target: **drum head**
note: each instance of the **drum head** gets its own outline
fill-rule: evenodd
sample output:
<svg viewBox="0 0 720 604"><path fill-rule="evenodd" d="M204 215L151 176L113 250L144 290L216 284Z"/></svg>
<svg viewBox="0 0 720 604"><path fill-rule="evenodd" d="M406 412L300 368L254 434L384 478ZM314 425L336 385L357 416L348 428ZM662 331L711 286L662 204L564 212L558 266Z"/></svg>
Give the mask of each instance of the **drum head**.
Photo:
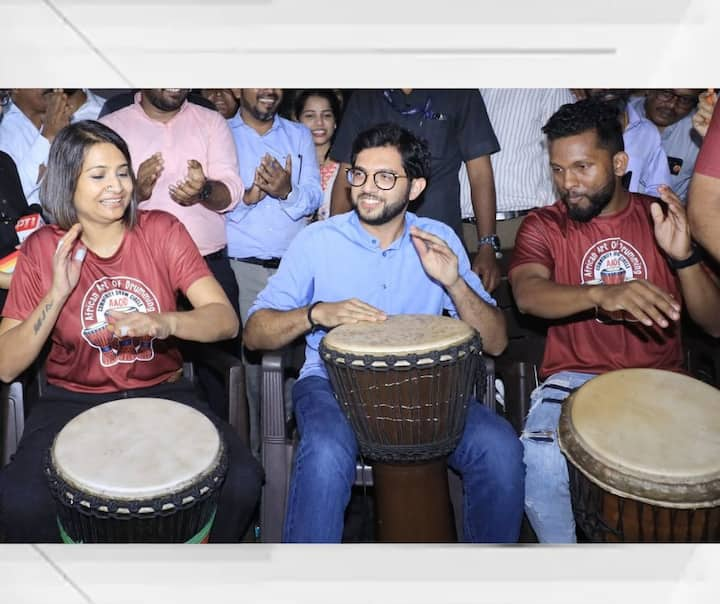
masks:
<svg viewBox="0 0 720 604"><path fill-rule="evenodd" d="M164 399L152 398L129 398L109 402L92 408L71 420L57 435L51 450L52 463L58 476L84 493L109 499L132 500L151 498L181 491L191 486L215 468L222 453L222 447L217 429L206 416L189 406Z"/></svg>
<svg viewBox="0 0 720 604"><path fill-rule="evenodd" d="M564 403L559 428L560 447L571 462L592 481L612 493L657 505L682 508L716 506L720 501L720 391L702 382L677 373L650 369L630 369L606 373L587 382Z"/></svg>
<svg viewBox="0 0 720 604"><path fill-rule="evenodd" d="M467 324L460 320L444 316L415 314L417 315L392 315L382 322L365 322L341 325L331 330L323 339L323 344L326 349L341 353L382 357L390 355L420 355L464 344L473 338L476 332Z"/></svg>

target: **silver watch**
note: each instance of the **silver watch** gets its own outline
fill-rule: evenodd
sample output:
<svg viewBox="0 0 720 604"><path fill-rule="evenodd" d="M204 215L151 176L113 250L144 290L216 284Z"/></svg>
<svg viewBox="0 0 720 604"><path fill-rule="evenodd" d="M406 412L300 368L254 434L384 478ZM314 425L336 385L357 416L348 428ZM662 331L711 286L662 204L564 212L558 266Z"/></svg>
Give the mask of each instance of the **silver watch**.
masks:
<svg viewBox="0 0 720 604"><path fill-rule="evenodd" d="M478 243L478 248L483 245L490 245L496 253L500 252L501 248L500 241L499 237L495 234L491 234L479 238Z"/></svg>

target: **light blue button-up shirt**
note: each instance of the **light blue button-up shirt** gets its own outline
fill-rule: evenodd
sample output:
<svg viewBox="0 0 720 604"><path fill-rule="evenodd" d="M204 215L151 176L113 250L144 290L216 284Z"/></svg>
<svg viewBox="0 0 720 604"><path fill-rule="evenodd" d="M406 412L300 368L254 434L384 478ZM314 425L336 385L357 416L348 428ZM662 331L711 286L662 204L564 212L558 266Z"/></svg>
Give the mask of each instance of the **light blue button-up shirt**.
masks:
<svg viewBox="0 0 720 604"><path fill-rule="evenodd" d="M32 122L17 106L11 104L5 110L5 114L0 125L0 149L10 155L15 163L19 174L23 191L27 200L28 204L40 204L38 179L40 164L47 164L50 146L50 142L41 133Z"/></svg>
<svg viewBox="0 0 720 604"><path fill-rule="evenodd" d="M658 187L663 184L671 186L671 177L666 153L662 146L659 132L654 124L640 115L632 104L628 104L626 109L628 114L628 124L623 134L625 150L629 158L627 170L632 172L630 183L628 189L632 192L636 192L659 197Z"/></svg>
<svg viewBox="0 0 720 604"><path fill-rule="evenodd" d="M479 278L471 269L467 255L459 239L450 227L441 222L407 213L403 235L383 251L378 242L361 224L355 212L349 212L309 226L295 238L284 256L277 273L272 276L250 310L249 315L260 309L267 308L284 311L306 306L316 301L335 302L355 297L390 314L429 314L440 315L445 309L453 316L458 316L455 306L444 288L425 273L409 234L409 226L415 225L444 239L459 259L459 274L482 299L495 306L495 301L485 290ZM318 352L319 343L326 332L319 330L306 336L305 363L301 371L301 377L313 375L328 377Z"/></svg>
<svg viewBox="0 0 720 604"><path fill-rule="evenodd" d="M265 258L282 257L296 234L306 226L308 217L318 208L322 200L319 169L317 162L314 144L309 129L303 125L275 116L270 130L262 136L246 124L239 114L228 120L236 146L242 181L249 189L255 179L255 172L265 154L269 152L284 168L287 154L291 155L292 169L292 192L287 200L280 200L268 195L257 204L247 205L241 202L233 211L227 214L226 226L229 256L238 258L251 257Z"/></svg>
<svg viewBox="0 0 720 604"><path fill-rule="evenodd" d="M687 116L664 128L660 134L662 144L667 156L681 160L682 164L675 172L671 172L671 187L682 201L686 202L689 185L699 151L702 139L694 130L692 124L692 118L695 113L695 108ZM633 100L629 103L641 117L646 117L644 105L645 101L644 96Z"/></svg>

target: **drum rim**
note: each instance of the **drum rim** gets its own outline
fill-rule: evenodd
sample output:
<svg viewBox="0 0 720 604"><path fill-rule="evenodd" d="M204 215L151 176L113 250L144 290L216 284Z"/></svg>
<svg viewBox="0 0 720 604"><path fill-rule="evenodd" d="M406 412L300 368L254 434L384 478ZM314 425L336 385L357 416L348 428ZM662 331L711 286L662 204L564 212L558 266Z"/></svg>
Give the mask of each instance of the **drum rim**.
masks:
<svg viewBox="0 0 720 604"><path fill-rule="evenodd" d="M133 397L122 399L115 399L92 407L74 417L69 421L55 434L48 449L49 455L49 461L52 465L53 473L69 487L90 497L107 500L131 502L136 501L147 501L167 496L168 490L157 486L150 488L145 492L126 494L111 491L110 486L106 489L83 481L82 477L77 477L67 470L63 470L62 466L58 463L56 453L56 444L65 428L88 412L97 412L107 405L114 405L113 411L120 408L129 401L138 402L156 401L165 404L170 403L173 407L181 406L184 413L189 413L202 421L208 422L214 429L214 435L217 439L218 448L209 464L189 478L170 486L174 487L173 493L179 493L191 488L197 483L203 480L217 468L220 459L225 445L223 441L221 427L215 419L206 415L194 407L171 399L160 397ZM203 428L208 428L206 423Z"/></svg>
<svg viewBox="0 0 720 604"><path fill-rule="evenodd" d="M720 476L715 477L709 474L707 480L682 482L676 477L666 481L659 480L657 475L652 475L633 469L633 474L625 473L601 459L591 455L581 436L574 427L571 416L575 393L563 401L557 433L559 447L570 463L590 481L614 495L661 507L681 509L708 508L720 505Z"/></svg>
<svg viewBox="0 0 720 604"><path fill-rule="evenodd" d="M88 493L68 482L58 475L52 462L51 449L47 449L44 458L44 471L50 490L56 501L83 514L104 518L110 517L122 519L131 518L146 518L161 515L169 515L192 507L204 501L218 492L224 481L228 466L228 457L222 438L217 463L199 476L195 482L178 491L151 497L126 499L105 497Z"/></svg>
<svg viewBox="0 0 720 604"><path fill-rule="evenodd" d="M347 355L359 360L384 358L388 356L403 357L415 356L423 358L433 354L438 348L432 348L433 344L428 343L426 347L421 347L417 350L397 353L389 356L387 352L363 351L353 351L339 348L337 344L332 344L333 334L337 334L336 330L344 326L339 325L326 333L321 340L319 347L322 350L340 355ZM467 332L463 337L444 346L441 350L459 348L476 338L480 341L479 333L467 323L458 318L448 317L432 314L397 314L390 317L405 317L421 318L429 320L435 320L459 322L467 328ZM368 325L381 326L384 323L368 323ZM328 344L328 335L331 339Z"/></svg>
<svg viewBox="0 0 720 604"><path fill-rule="evenodd" d="M51 492L55 500L82 513L102 518L144 518L160 515L168 515L195 506L217 493L224 483L229 464L227 447L221 431L219 421L203 414L217 430L218 442L218 450L212 463L191 482L172 492L150 495L146 497L134 497L110 496L87 491L84 486L80 486L60 475L54 462L53 453L55 438L43 455L43 470Z"/></svg>
<svg viewBox="0 0 720 604"><path fill-rule="evenodd" d="M480 336L475 332L467 339L460 343L426 352L401 354L358 354L340 350L327 346L324 337L319 344L319 352L321 359L325 362L340 366L373 371L404 371L420 368L431 368L438 365L447 365L472 354L482 355L482 348Z"/></svg>

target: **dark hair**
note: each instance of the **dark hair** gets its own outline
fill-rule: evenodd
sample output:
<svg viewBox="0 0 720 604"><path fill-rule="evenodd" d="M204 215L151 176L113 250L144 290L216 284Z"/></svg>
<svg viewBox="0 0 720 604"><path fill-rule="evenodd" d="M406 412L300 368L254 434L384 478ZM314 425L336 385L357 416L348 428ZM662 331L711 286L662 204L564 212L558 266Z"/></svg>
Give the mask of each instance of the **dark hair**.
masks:
<svg viewBox="0 0 720 604"><path fill-rule="evenodd" d="M360 133L354 140L352 148L351 164L354 164L358 154L365 149L390 146L395 147L401 155L403 167L409 178L430 178L430 153L426 141L418 138L411 132L394 123L382 123Z"/></svg>
<svg viewBox="0 0 720 604"><path fill-rule="evenodd" d="M592 130L596 132L599 145L609 151L611 155L624 150L623 131L620 122L618 109L611 104L600 102L594 99L584 99L573 103L563 105L552 115L542 129L549 141L580 134Z"/></svg>
<svg viewBox="0 0 720 604"><path fill-rule="evenodd" d="M135 196L136 181L127 144L122 137L113 130L99 122L92 120L83 120L64 127L56 136L50 148L47 170L41 186L40 194L43 206L53 222L65 230L69 229L78 221L74 201L75 190L88 148L99 143L109 143L115 146L123 155L127 161L133 186L133 192L130 203L123 218L127 227L132 228L137 222L137 204Z"/></svg>
<svg viewBox="0 0 720 604"><path fill-rule="evenodd" d="M299 120L308 98L315 96L320 97L327 100L336 122L340 120L342 109L342 103L338 91L327 89L315 89L313 90L300 90L296 95L293 102L293 112L296 120Z"/></svg>

